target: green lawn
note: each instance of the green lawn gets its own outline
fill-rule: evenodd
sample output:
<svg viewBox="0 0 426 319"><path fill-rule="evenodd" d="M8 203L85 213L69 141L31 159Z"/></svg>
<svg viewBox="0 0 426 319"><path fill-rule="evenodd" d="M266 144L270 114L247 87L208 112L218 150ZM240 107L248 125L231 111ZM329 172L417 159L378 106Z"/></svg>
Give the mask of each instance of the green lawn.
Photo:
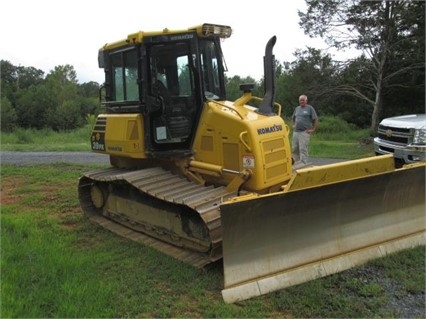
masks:
<svg viewBox="0 0 426 319"><path fill-rule="evenodd" d="M77 197L77 182L83 171L94 168L77 165L56 164L28 166L2 165L1 170L1 314L1 318L53 318L184 317L226 317L230 318L283 317L293 318L308 317L379 317L386 318L403 316L401 303L415 309L424 310L425 264L425 248L421 247L396 254L370 263L365 266L234 304L225 304L222 299L223 277L221 262L201 271L182 263L145 246L121 238L89 222L82 214Z"/></svg>

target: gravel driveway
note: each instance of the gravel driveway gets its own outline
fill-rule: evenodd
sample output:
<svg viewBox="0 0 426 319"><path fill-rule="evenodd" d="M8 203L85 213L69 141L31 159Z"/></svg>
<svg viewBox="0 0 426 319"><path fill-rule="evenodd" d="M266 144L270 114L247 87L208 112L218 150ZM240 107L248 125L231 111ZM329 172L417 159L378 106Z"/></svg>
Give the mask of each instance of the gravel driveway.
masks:
<svg viewBox="0 0 426 319"><path fill-rule="evenodd" d="M87 164L109 164L109 156L103 154L99 154L91 152L20 152L2 151L0 154L0 158L1 164L7 164L26 165L30 164L53 163L63 162L64 163Z"/></svg>

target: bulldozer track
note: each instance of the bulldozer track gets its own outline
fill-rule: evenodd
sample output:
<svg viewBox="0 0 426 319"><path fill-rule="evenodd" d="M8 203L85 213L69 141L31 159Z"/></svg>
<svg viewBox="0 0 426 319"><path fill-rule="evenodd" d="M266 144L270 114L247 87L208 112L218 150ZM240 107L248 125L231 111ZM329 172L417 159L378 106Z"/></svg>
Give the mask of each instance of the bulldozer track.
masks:
<svg viewBox="0 0 426 319"><path fill-rule="evenodd" d="M89 220L123 237L152 247L168 255L199 268L203 267L222 258L222 237L220 205L226 199L236 196L236 192L230 192L224 187L203 186L159 167L133 170L134 171L116 168L99 169L87 172L80 178L79 189L79 197L82 209ZM149 195L164 202L188 207L198 214L207 227L210 238L210 248L208 252L200 252L176 246L170 243L170 237L173 238L173 234L165 234L160 230L154 237L126 226L119 222L120 218L112 215L104 216L101 210L94 206L91 196L91 187L95 182L118 183L126 183L141 192ZM129 226L135 222L126 216Z"/></svg>

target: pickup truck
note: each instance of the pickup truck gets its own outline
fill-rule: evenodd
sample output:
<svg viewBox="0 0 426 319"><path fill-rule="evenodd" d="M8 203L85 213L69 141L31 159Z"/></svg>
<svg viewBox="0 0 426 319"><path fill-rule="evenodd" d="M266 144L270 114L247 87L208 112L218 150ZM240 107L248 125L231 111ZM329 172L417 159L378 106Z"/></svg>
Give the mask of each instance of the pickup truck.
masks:
<svg viewBox="0 0 426 319"><path fill-rule="evenodd" d="M379 125L377 137L374 138L374 147L376 155L380 155L392 153L394 154L395 162L396 166L400 166L404 164L426 160L426 114L414 114L410 115L407 115L391 117L383 119Z"/></svg>

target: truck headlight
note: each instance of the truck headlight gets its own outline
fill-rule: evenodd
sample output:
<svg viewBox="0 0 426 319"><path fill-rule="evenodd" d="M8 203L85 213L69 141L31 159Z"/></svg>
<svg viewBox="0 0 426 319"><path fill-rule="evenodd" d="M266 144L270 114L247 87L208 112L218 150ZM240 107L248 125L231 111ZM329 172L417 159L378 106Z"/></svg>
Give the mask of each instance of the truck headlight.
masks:
<svg viewBox="0 0 426 319"><path fill-rule="evenodd" d="M414 133L413 144L418 145L426 145L426 126L421 127L423 128L417 129L416 129Z"/></svg>

